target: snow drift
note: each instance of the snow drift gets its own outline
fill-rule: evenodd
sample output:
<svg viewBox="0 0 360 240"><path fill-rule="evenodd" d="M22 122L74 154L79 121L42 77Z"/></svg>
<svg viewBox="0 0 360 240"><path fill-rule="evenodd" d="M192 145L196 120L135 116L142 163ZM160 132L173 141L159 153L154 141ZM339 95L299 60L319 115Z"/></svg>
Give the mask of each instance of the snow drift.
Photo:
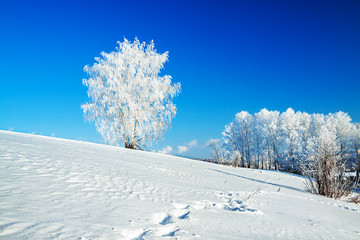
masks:
<svg viewBox="0 0 360 240"><path fill-rule="evenodd" d="M138 151L98 144L11 132L0 131L0 239L175 239L356 239L360 239L360 211L358 205L311 194L304 191L303 178L293 175L263 170L234 168L155 153Z"/></svg>

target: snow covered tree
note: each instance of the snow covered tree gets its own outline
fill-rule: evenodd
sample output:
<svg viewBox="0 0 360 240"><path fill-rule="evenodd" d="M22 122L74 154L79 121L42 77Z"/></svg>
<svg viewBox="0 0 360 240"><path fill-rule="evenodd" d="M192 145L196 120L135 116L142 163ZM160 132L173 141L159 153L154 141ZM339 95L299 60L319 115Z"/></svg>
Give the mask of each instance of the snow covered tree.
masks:
<svg viewBox="0 0 360 240"><path fill-rule="evenodd" d="M309 144L307 161L303 163L303 174L308 177L306 184L308 190L314 193L334 198L339 198L348 194L350 189L350 184L344 180L345 164L342 157L336 135L336 126L330 117L326 117L323 125L319 126L318 133L316 136L312 137Z"/></svg>
<svg viewBox="0 0 360 240"><path fill-rule="evenodd" d="M235 121L236 129L238 133L238 140L240 144L241 153L243 156L242 158L244 163L246 162L248 168L250 168L252 154L251 153L252 144L253 140L252 126L253 120L253 116L246 111L241 111L240 113L236 114Z"/></svg>
<svg viewBox="0 0 360 240"><path fill-rule="evenodd" d="M324 114L318 114L316 113L311 115L311 122L309 128L310 136L313 137L318 137L320 134L321 128L326 122L326 118Z"/></svg>
<svg viewBox="0 0 360 240"><path fill-rule="evenodd" d="M211 150L211 155L213 162L220 164L222 164L224 161L226 156L226 152L222 145L222 143L220 139L211 139L207 142L207 146L209 146Z"/></svg>
<svg viewBox="0 0 360 240"><path fill-rule="evenodd" d="M340 111L333 114L329 113L329 120L332 121L335 126L336 130L336 134L338 143L340 146L340 152L345 153L347 153L349 150L351 139L351 135L354 130L353 128L353 124L351 122L352 120L348 114Z"/></svg>
<svg viewBox="0 0 360 240"><path fill-rule="evenodd" d="M356 179L355 184L358 184L360 179L360 158L360 125L359 123L355 123L354 126L352 134L352 139L353 149L355 153L356 159Z"/></svg>
<svg viewBox="0 0 360 240"><path fill-rule="evenodd" d="M244 167L246 162L247 167L250 167L251 159L252 135L251 127L252 129L253 116L245 111L236 114L234 121L229 124L225 126L225 129L222 134L223 135L224 147L229 151L231 156L235 154L233 153L240 152L235 156L241 156L241 160L239 163L241 167Z"/></svg>
<svg viewBox="0 0 360 240"><path fill-rule="evenodd" d="M239 112L233 121L227 125L222 133L223 137L223 145L226 151L225 158L233 163L234 166L276 169L280 170L280 165L285 166L285 171L291 171L299 174L304 173L305 169L309 170L308 166L314 166L315 162L310 159L316 159L315 155L321 152L329 152L335 148L327 148L332 144L336 145L337 152L332 151L333 160L340 156L341 160L336 160L336 167L331 170L341 171L336 173L338 177L345 168L354 163L360 174L360 143L358 125L352 123L350 117L347 113L339 112L327 115L321 114L309 114L305 112L295 112L292 108L288 108L285 112L271 111L263 109L253 115L245 111ZM333 141L330 145L324 141L326 140ZM329 157L329 153L323 153ZM318 159L325 159L318 156Z"/></svg>
<svg viewBox="0 0 360 240"><path fill-rule="evenodd" d="M232 122L225 126L225 130L222 132L223 140L223 145L226 150L230 152L240 151L240 146L238 140L239 136L238 138L239 133L237 129L237 125L233 122Z"/></svg>
<svg viewBox="0 0 360 240"><path fill-rule="evenodd" d="M264 108L259 113L255 113L256 118L259 123L260 129L261 134L263 138L265 149L264 149L267 153L269 164L268 166L270 170L272 166L272 159L276 170L279 170L279 151L281 136L279 125L279 111L269 111Z"/></svg>
<svg viewBox="0 0 360 240"><path fill-rule="evenodd" d="M298 115L299 123L298 130L300 135L301 143L301 149L300 151L301 153L299 157L302 157L307 151L307 145L311 135L310 127L312 122L312 118L311 115L305 112L297 112L296 115Z"/></svg>
<svg viewBox="0 0 360 240"><path fill-rule="evenodd" d="M126 148L136 149L140 149L143 144L154 141L159 141L161 137L166 131L176 113L176 107L171 100L180 92L180 83L172 84L172 79L170 75L158 76L168 58L168 52L160 54L154 48L154 43L152 40L149 45L135 38L134 42L130 42L126 39L122 42L118 42L118 46L114 52L107 53L102 52L100 57L95 58L96 63L91 66L85 66L84 71L88 73L89 79L83 79L83 84L88 87L88 95L91 101L82 105L85 117L90 121L94 121L98 132L102 135L106 142L117 145L124 142Z"/></svg>
<svg viewBox="0 0 360 240"><path fill-rule="evenodd" d="M287 156L288 161L289 160L292 170L296 168L295 166L295 162L298 158L298 156L301 150L300 133L299 131L300 127L300 115L295 113L295 112L292 108L288 108L287 110L280 115L280 126L283 138L282 145L283 149L282 153Z"/></svg>
<svg viewBox="0 0 360 240"><path fill-rule="evenodd" d="M255 157L255 168L259 168L264 169L264 160L263 143L264 143L261 132L262 127L257 119L257 116L256 113L253 119L252 128L253 143L252 148L253 154ZM260 165L260 161L261 163L261 168Z"/></svg>

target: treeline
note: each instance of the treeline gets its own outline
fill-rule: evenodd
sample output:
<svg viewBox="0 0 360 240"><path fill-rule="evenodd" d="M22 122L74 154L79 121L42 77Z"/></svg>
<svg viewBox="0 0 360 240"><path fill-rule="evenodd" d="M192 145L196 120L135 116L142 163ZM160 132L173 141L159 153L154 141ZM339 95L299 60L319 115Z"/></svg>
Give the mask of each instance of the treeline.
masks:
<svg viewBox="0 0 360 240"><path fill-rule="evenodd" d="M348 168L352 168L357 171L357 177L360 170L360 127L359 123L353 123L349 115L343 112L331 113L327 115L321 114L309 114L305 112L296 112L290 108L284 112L274 111L263 109L259 112L252 115L245 111L236 114L235 119L226 126L222 134L222 139L213 139L208 142L211 148L213 161L220 163L226 163L235 166L280 170L290 172L305 174L306 171L313 171L312 167L315 163L315 158L324 144L331 150L331 154L335 154L341 162L344 171Z"/></svg>

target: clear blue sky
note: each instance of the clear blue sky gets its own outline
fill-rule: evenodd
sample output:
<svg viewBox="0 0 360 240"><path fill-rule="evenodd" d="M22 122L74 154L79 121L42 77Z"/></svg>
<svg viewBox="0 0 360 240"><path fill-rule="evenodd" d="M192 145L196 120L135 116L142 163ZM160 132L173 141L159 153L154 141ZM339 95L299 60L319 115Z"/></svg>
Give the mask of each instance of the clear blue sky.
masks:
<svg viewBox="0 0 360 240"><path fill-rule="evenodd" d="M0 129L49 135L54 134L59 137L101 142L101 138L96 132L94 125L84 121L80 105L87 100L86 87L82 86L82 78L86 77L82 67L92 64L101 51L115 51L116 41L126 38L132 40L137 36L140 41L148 42L153 39L158 52L169 51L169 61L165 66L163 73L173 76L173 81L182 83L182 93L174 100L179 110L170 129L161 143L148 148L158 150L170 144L177 153L177 147L196 139L199 144L183 155L204 157L208 151L202 147L208 139L220 137L224 126L232 120L237 112L246 110L253 114L263 108L283 111L290 107L300 111L326 113L342 110L349 113L355 122L360 122L360 1L315 1L255 1L142 1L10 1L0 0Z"/></svg>

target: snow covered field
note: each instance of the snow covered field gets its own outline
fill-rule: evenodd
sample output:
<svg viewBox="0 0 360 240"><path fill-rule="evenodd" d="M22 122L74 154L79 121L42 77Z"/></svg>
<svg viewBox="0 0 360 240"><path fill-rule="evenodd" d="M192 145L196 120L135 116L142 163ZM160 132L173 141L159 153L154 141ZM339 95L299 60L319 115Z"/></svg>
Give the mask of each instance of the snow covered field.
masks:
<svg viewBox="0 0 360 240"><path fill-rule="evenodd" d="M260 170L233 168L155 153L137 151L97 144L11 132L0 131L0 239L208 239L360 239L360 207L354 204L318 196L305 192L302 178L289 174Z"/></svg>

